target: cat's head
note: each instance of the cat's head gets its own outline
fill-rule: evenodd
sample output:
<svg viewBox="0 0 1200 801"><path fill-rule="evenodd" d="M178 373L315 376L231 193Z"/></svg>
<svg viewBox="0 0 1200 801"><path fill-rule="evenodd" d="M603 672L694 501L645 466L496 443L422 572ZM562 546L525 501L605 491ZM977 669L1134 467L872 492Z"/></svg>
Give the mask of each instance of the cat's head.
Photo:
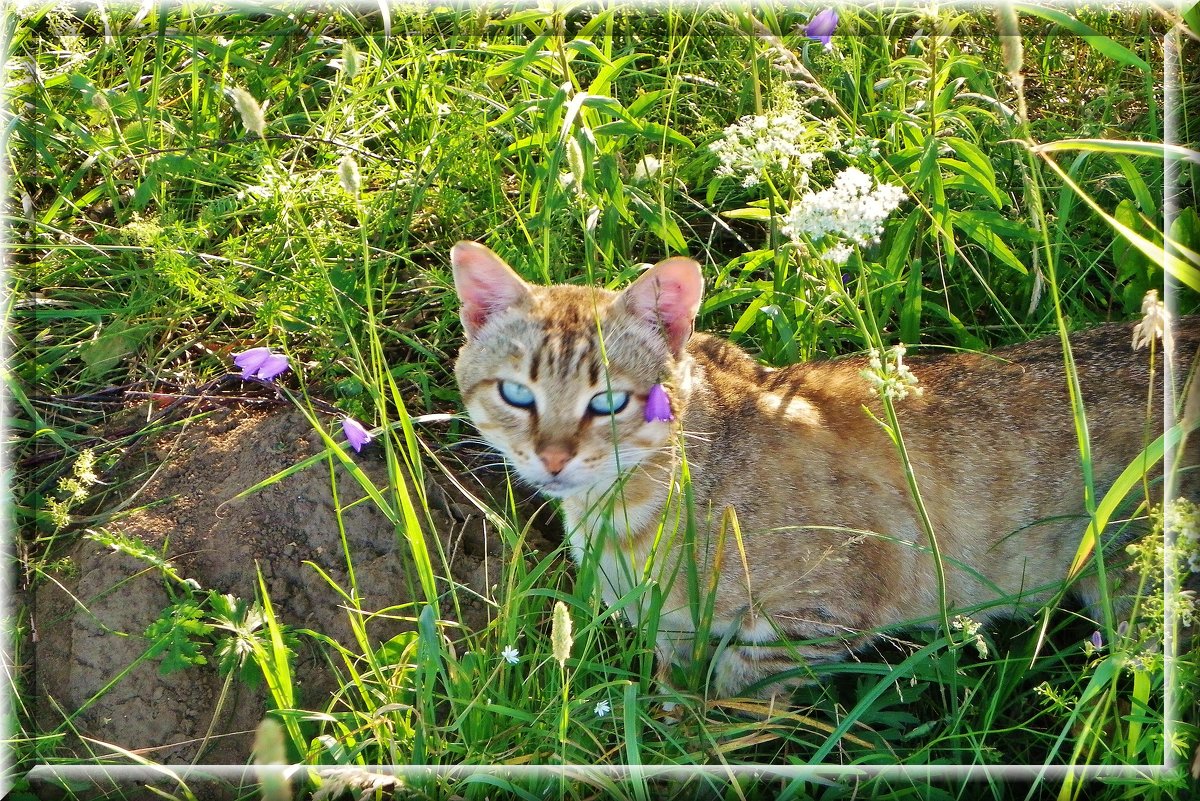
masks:
<svg viewBox="0 0 1200 801"><path fill-rule="evenodd" d="M466 409L482 437L505 457L522 479L547 494L563 498L612 485L620 474L666 448L671 436L670 422L646 419L645 406L653 385L675 379L698 311L703 284L699 264L680 256L655 264L622 292L573 285L537 286L526 283L490 249L473 242L459 242L450 253L466 339L456 364L456 376Z"/></svg>

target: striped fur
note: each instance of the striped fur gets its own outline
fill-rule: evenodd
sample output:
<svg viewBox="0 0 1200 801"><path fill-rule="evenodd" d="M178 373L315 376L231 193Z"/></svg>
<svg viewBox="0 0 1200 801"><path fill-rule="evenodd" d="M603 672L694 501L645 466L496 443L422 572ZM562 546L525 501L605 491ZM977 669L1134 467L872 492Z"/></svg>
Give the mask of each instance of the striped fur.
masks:
<svg viewBox="0 0 1200 801"><path fill-rule="evenodd" d="M609 604L651 581L662 590L662 607L651 610L649 591L627 610L636 623L649 613L656 614L663 662L693 659L694 634L702 613L689 602L688 580L716 588L709 635L726 643L715 655L713 692L731 695L750 687L766 696L794 683L805 666L846 659L886 630L911 622L935 623L940 611L933 560L896 449L877 421L881 406L860 374L861 357L766 369L726 340L691 333L701 282L698 264L681 258L659 263L621 294L589 287L528 285L486 247L460 242L451 254L468 337L455 368L464 403L477 429L530 485L561 501L574 559L595 558ZM897 405L914 472L947 566L947 600L980 621L1044 603L1058 591L1086 526L1080 463L1057 338L1000 350L995 355L963 354L907 359L925 392ZM1099 495L1162 428L1161 385L1148 400L1149 352L1131 350L1129 325L1107 325L1071 338L1088 418ZM655 383L666 385L676 422L645 422L644 401ZM613 418L587 412L589 399L609 388L631 394L629 405ZM1176 363L1185 367L1195 354L1200 325L1188 318L1176 333ZM532 408L515 408L498 391L505 379L529 387L537 400ZM680 481L685 460L695 505L684 509ZM694 522L695 545L685 545L688 514ZM1075 587L1089 600L1095 584L1085 580Z"/></svg>

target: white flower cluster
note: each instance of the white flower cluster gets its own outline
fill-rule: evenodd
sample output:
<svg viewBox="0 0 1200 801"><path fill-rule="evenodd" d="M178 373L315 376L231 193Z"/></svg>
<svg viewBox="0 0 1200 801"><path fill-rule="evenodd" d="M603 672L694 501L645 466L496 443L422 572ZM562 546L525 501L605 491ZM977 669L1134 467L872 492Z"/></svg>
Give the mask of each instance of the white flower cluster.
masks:
<svg viewBox="0 0 1200 801"><path fill-rule="evenodd" d="M839 242L825 251L821 257L825 260L837 265L844 265L848 260L854 249L847 243L843 242Z"/></svg>
<svg viewBox="0 0 1200 801"><path fill-rule="evenodd" d="M1188 569L1194 573L1200 573L1200 506L1184 498L1177 498L1167 507L1165 517L1166 527L1176 533L1175 546L1181 557L1187 560Z"/></svg>
<svg viewBox="0 0 1200 801"><path fill-rule="evenodd" d="M1134 329L1132 339L1132 346L1134 350L1142 348L1149 344L1153 339L1163 339L1168 332L1169 316L1164 304L1159 300L1157 290L1151 289L1145 295L1142 306L1143 319Z"/></svg>
<svg viewBox="0 0 1200 801"><path fill-rule="evenodd" d="M865 136L860 136L853 139L843 147L843 154L848 157L856 159L864 159L877 160L880 156L880 140Z"/></svg>
<svg viewBox="0 0 1200 801"><path fill-rule="evenodd" d="M819 125L805 120L797 113L785 110L763 115L746 116L724 129L723 137L709 146L721 162L715 174L740 179L742 186L747 188L757 185L765 171L772 168L785 172L794 171L798 187L806 184L808 170L816 160L824 156L819 150L814 150L816 129Z"/></svg>
<svg viewBox="0 0 1200 801"><path fill-rule="evenodd" d="M882 395L895 401L903 400L911 394L920 397L924 391L918 384L918 380L909 367L902 362L907 348L902 344L897 344L886 353L886 361L882 360L879 351L873 348L869 352L869 367L860 371L860 375L869 383L872 395Z"/></svg>
<svg viewBox="0 0 1200 801"><path fill-rule="evenodd" d="M878 243L883 230L883 223L907 196L902 188L891 184L875 182L869 175L852 166L839 173L832 186L818 192L809 192L786 214L782 232L798 241L801 234L807 234L814 242L830 235L861 246Z"/></svg>
<svg viewBox="0 0 1200 801"><path fill-rule="evenodd" d="M647 154L639 161L635 167L632 178L635 183L643 183L653 178L660 172L662 164L660 160L654 156Z"/></svg>
<svg viewBox="0 0 1200 801"><path fill-rule="evenodd" d="M962 615L957 615L951 622L951 627L956 630L961 631L966 635L966 640L974 639L974 644L981 659L986 659L988 655L988 647L986 641L980 633L981 624L969 617Z"/></svg>

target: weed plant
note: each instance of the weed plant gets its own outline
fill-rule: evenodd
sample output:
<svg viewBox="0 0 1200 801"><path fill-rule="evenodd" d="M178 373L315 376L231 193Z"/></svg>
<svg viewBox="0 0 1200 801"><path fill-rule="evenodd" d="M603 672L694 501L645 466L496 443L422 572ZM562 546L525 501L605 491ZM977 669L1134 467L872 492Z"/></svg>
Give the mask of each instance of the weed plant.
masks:
<svg viewBox="0 0 1200 801"><path fill-rule="evenodd" d="M1163 592L1160 577L1189 578L1188 552L1162 550L1165 532L1185 545L1196 533L1195 508L1182 504L1164 521L1144 470L1132 472L1113 497L1087 496L1093 524L1081 532L1080 566L1105 569L1094 531L1150 519L1157 528L1134 557L1145 578L1132 623L1122 623L1123 599L1107 598L1098 620L1060 609L983 632L947 610L933 628L892 632L884 653L818 669L823 681L798 691L794 708L706 697L704 668L677 673L667 696L654 681L653 625L632 627L601 601L594 564L573 568L564 548L532 555L525 516L512 504L485 509L506 550L504 577L488 597L490 624L474 632L456 625L460 589L447 580L446 557L420 535L431 519L424 478L470 429L461 416L434 426L422 416L459 412L450 365L462 338L446 253L457 239L483 240L533 281L624 286L643 263L686 252L704 264L707 291L698 328L727 336L772 365L905 345L924 351L988 348L1142 315L1146 292L1171 290L1174 314L1196 310L1200 280L1195 113L1196 11L1016 6L1016 11L900 7L844 9L830 49L803 34L815 9L774 6L641 9L601 4L559 7L241 9L28 7L7 17L8 369L18 587L50 580L62 545L105 522L106 501L124 488L92 480L156 425L98 439L110 389L180 391L227 374L232 353L265 343L289 355L295 370L278 381L328 445L317 469L350 470L406 543L415 604L365 609L347 546L348 586L335 586L359 639L352 648L277 618L268 595L238 600L186 584L156 552L112 540L159 570L179 600L147 634L147 656L192 671L206 652L231 681L265 681L280 758L309 765L628 765L630 772L565 781L561 773L409 776L408 792L433 796L612 797L947 798L1180 798L1197 789L1187 770L1197 743L1195 682L1200 655L1184 636L1193 598ZM906 194L875 241L832 252L832 242L784 230L787 212L805 193L827 187L848 167ZM742 118L789 116L810 162L723 169L719 143ZM290 655L303 639L325 648L341 689L320 709L298 709ZM375 487L326 431L329 405L374 429L390 482ZM863 767L851 776L645 778L639 766L746 765ZM25 712L28 684L19 673L12 688L23 730L11 743L20 766L65 760L61 727L39 730ZM1022 783L941 781L876 769L891 766L1033 766ZM410 630L382 644L367 638L365 621L378 614L406 619ZM1166 770L1114 770L1093 781L1065 778L1060 766L1166 765ZM1179 437L1148 434L1147 453L1173 452ZM12 646L20 664L28 617L18 608ZM887 423L903 457L902 436L889 399ZM1087 421L1076 407L1081 453L1087 461ZM662 590L645 581L622 604ZM562 617L574 629L563 652Z"/></svg>

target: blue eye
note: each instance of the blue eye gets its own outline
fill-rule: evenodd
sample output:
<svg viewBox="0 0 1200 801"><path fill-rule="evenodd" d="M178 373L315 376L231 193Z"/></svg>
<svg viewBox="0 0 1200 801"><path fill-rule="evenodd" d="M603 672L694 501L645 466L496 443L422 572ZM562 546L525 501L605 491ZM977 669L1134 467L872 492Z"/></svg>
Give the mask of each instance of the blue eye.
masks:
<svg viewBox="0 0 1200 801"><path fill-rule="evenodd" d="M530 388L514 381L504 380L499 383L499 391L503 400L514 407L523 408L532 408L535 404L535 397Z"/></svg>
<svg viewBox="0 0 1200 801"><path fill-rule="evenodd" d="M629 393L615 391L613 392L602 392L597 394L590 400L588 408L592 412L598 415L613 415L619 413L627 406L629 399Z"/></svg>

